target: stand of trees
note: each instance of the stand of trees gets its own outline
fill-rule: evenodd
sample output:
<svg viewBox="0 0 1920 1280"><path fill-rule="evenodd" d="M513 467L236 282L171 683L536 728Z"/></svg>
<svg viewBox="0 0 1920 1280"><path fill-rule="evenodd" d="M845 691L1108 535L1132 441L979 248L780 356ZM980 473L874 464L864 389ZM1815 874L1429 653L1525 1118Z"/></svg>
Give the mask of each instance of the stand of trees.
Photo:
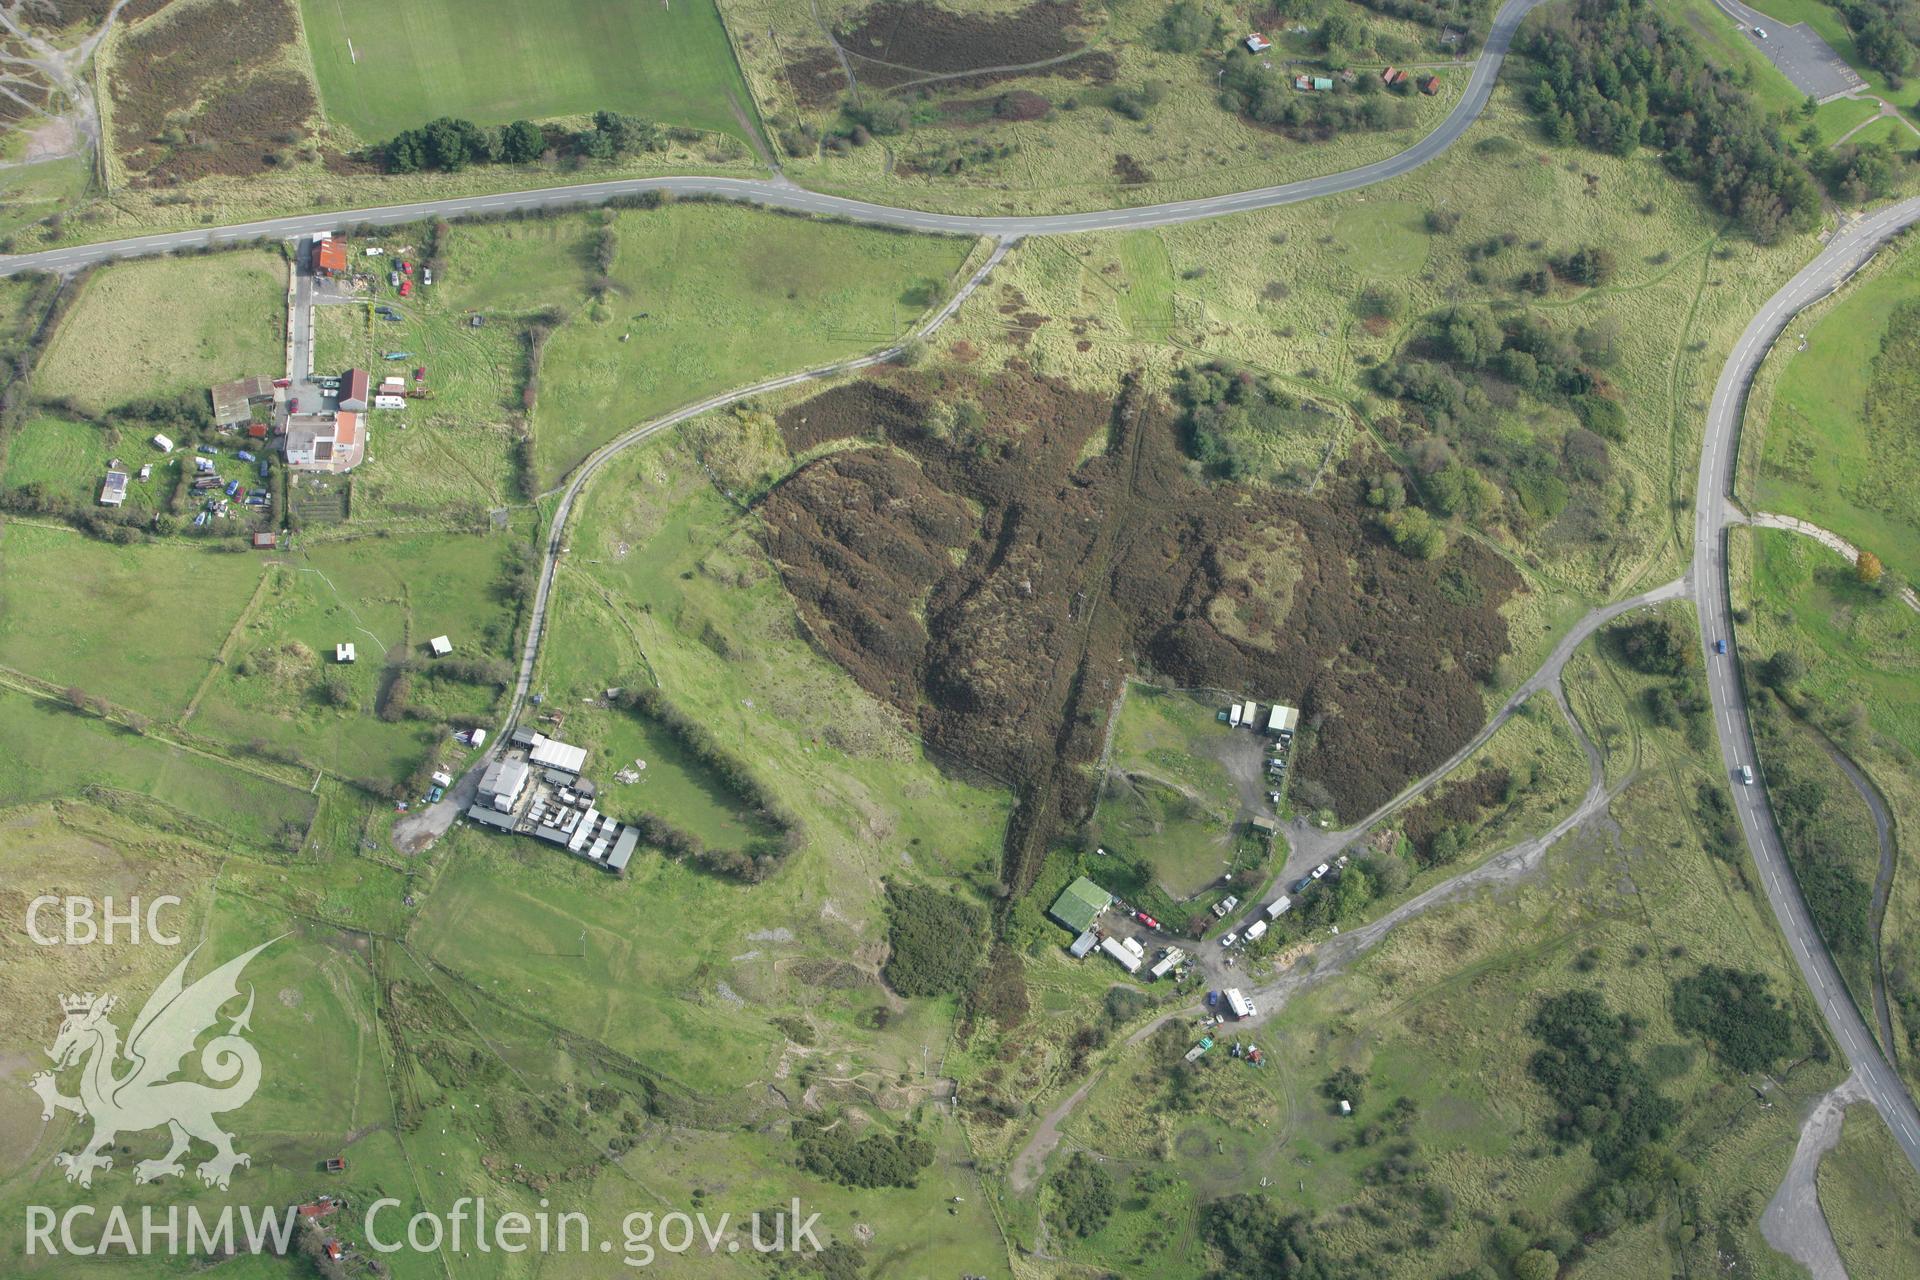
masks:
<svg viewBox="0 0 1920 1280"><path fill-rule="evenodd" d="M1739 1072L1764 1071L1795 1052L1799 1044L1792 1015L1772 994L1768 978L1763 974L1711 965L1673 983L1673 1016L1676 1027L1703 1036L1722 1063Z"/></svg>
<svg viewBox="0 0 1920 1280"><path fill-rule="evenodd" d="M1377 76L1362 73L1351 87L1336 79L1334 89L1315 92L1295 91L1291 77L1268 69L1261 58L1238 47L1226 56L1220 87L1220 104L1226 109L1261 124L1304 136L1325 137L1344 132L1384 130L1407 127L1414 120L1411 106L1396 95L1385 91Z"/></svg>
<svg viewBox="0 0 1920 1280"><path fill-rule="evenodd" d="M1885 75L1891 88L1903 88L1905 75L1911 72L1915 59L1916 45L1920 45L1920 7L1911 0L1834 0L1853 35L1856 50L1866 64Z"/></svg>
<svg viewBox="0 0 1920 1280"><path fill-rule="evenodd" d="M1545 1089L1557 1109L1547 1128L1556 1141L1587 1144L1601 1171L1575 1207L1575 1226L1596 1235L1607 1234L1629 1221L1643 1221L1651 1215L1664 1188L1688 1174L1663 1146L1679 1115L1679 1106L1660 1092L1650 1071L1633 1056L1632 1046L1644 1029L1638 1018L1613 1012L1599 992L1577 989L1543 1000L1527 1028L1543 1045L1529 1061L1529 1073Z"/></svg>
<svg viewBox="0 0 1920 1280"><path fill-rule="evenodd" d="M926 886L887 885L890 954L882 972L889 986L903 996L924 997L964 993L971 985L978 963L978 941L985 936L987 922L984 910L953 892L943 892Z"/></svg>
<svg viewBox="0 0 1920 1280"><path fill-rule="evenodd" d="M403 131L378 149L382 164L389 173L408 173L430 170L454 172L479 164L527 164L539 159L548 152L591 160L610 160L633 152L665 150L668 138L683 131L663 131L659 125L617 112L597 111L591 127L577 131L551 130L523 119L501 127L485 127L463 118L443 117L419 128Z"/></svg>
<svg viewBox="0 0 1920 1280"><path fill-rule="evenodd" d="M1210 477L1227 480L1267 479L1268 462L1259 445L1261 437L1282 437L1300 430L1315 431L1324 412L1314 405L1297 399L1274 381L1217 361L1180 371L1174 393L1183 410L1182 420L1188 453L1198 461Z"/></svg>
<svg viewBox="0 0 1920 1280"><path fill-rule="evenodd" d="M1435 516L1457 516L1480 525L1496 519L1518 532L1560 516L1576 492L1602 493L1614 474L1607 440L1624 436L1625 417L1617 402L1609 397L1594 364L1609 361L1612 337L1603 323L1567 333L1524 310L1498 317L1484 306L1455 306L1431 316L1426 329L1396 359L1378 366L1371 377L1377 391L1411 408L1427 431L1406 444L1406 462L1418 485L1419 503ZM1498 415L1492 412L1491 379L1497 379L1570 411L1583 425L1567 429L1558 441L1545 437L1519 438L1496 429ZM1411 505L1402 483L1383 481L1369 488L1366 501L1385 512L1378 519L1400 547L1425 559L1443 552L1442 532Z"/></svg>
<svg viewBox="0 0 1920 1280"><path fill-rule="evenodd" d="M1221 1254L1222 1265L1218 1275L1283 1277L1287 1280L1341 1280L1355 1273L1325 1251L1326 1233L1316 1230L1307 1215L1286 1212L1264 1196L1238 1194L1210 1202L1201 1211L1201 1232L1209 1244Z"/></svg>
<svg viewBox="0 0 1920 1280"><path fill-rule="evenodd" d="M1081 1237L1092 1236L1107 1223L1118 1203L1113 1178L1104 1167L1084 1152L1076 1152L1050 1181L1054 1199L1051 1215L1057 1228L1068 1234Z"/></svg>
<svg viewBox="0 0 1920 1280"><path fill-rule="evenodd" d="M1224 37L1226 28L1219 15L1192 0L1178 0L1166 12L1153 30L1153 41L1156 47L1166 52L1193 53L1216 47Z"/></svg>
<svg viewBox="0 0 1920 1280"><path fill-rule="evenodd" d="M935 1153L932 1142L916 1134L871 1134L857 1139L845 1116L829 1126L804 1118L794 1120L791 1133L797 1145L800 1165L815 1174L851 1187L914 1187L920 1173L932 1163Z"/></svg>
<svg viewBox="0 0 1920 1280"><path fill-rule="evenodd" d="M1713 209L1734 218L1759 242L1771 242L1786 232L1811 229L1819 213L1819 194L1805 165L1790 151L1776 126L1729 75L1708 64L1679 18L1669 18L1654 0L1579 0L1571 9L1557 11L1523 38L1522 48L1538 72L1528 100L1556 142L1577 141L1624 157L1643 145L1663 150L1670 169L1698 183Z"/></svg>

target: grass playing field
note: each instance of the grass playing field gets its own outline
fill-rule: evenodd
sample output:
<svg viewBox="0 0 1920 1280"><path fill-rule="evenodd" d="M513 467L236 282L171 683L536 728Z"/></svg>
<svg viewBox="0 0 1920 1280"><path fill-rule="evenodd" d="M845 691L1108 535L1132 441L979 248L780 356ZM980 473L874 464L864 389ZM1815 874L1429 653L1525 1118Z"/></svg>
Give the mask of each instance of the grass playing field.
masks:
<svg viewBox="0 0 1920 1280"><path fill-rule="evenodd" d="M536 4L521 0L304 0L301 6L324 108L329 116L373 142L447 114L492 124L618 109L664 123L727 132L748 141L752 108L713 0L612 4L591 0Z"/></svg>

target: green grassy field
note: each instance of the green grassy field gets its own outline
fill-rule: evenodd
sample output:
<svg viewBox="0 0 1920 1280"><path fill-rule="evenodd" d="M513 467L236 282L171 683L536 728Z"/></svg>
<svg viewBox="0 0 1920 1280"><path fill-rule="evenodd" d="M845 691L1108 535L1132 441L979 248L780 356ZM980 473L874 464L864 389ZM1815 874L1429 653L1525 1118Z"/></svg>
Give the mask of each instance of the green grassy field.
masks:
<svg viewBox="0 0 1920 1280"><path fill-rule="evenodd" d="M226 761L78 713L67 705L7 688L0 695L0 807L74 797L91 788L101 788L110 802L127 804L135 816L150 824L156 819L142 812L143 797L158 803L160 823L202 838L217 828L257 850L283 847L290 831L296 840L311 819L315 801L303 790L237 767Z"/></svg>
<svg viewBox="0 0 1920 1280"><path fill-rule="evenodd" d="M415 536L335 542L311 541L270 569L261 591L234 627L225 658L200 690L191 724L196 731L237 743L264 742L337 774L385 782L404 777L436 744L436 720L383 721L373 714L390 663L420 657L425 639L447 633L463 654L508 654L514 648L513 612L497 590L506 537ZM437 711L488 715L497 702L498 690L421 678L414 679L415 701ZM345 681L351 695L343 705L330 705L321 693L322 679ZM334 661L335 645L346 640L356 644L357 662L345 666Z"/></svg>
<svg viewBox="0 0 1920 1280"><path fill-rule="evenodd" d="M1820 1206L1850 1275L1858 1280L1887 1280L1920 1272L1920 1184L1879 1116L1867 1105L1848 1108L1839 1143L1821 1160L1817 1183Z"/></svg>
<svg viewBox="0 0 1920 1280"><path fill-rule="evenodd" d="M474 329L449 307L409 305L400 324L376 319L360 306L318 307L315 322L315 368L333 371L362 366L378 377L397 374L431 390L431 398L412 398L404 410L378 410L370 416L368 460L353 475L353 519L360 524L442 525L468 531L482 526L487 512L518 500L512 460L514 432L510 426L527 360L515 325L501 324ZM386 351L407 351L407 359L392 362L383 358ZM420 367L428 372L424 385L411 376Z"/></svg>
<svg viewBox="0 0 1920 1280"><path fill-rule="evenodd" d="M1920 361L1905 330L1893 327L1901 308L1920 305L1920 252L1907 248L1885 254L1839 297L1792 325L1770 355L1748 417L1759 425L1758 444L1748 439L1744 450L1754 457L1743 467L1747 499L1760 509L1806 518L1879 555L1887 565L1908 576L1920 576L1920 492L1911 482L1920 453L1905 428L1911 387L1920 379ZM1869 398L1883 403L1876 417Z"/></svg>
<svg viewBox="0 0 1920 1280"><path fill-rule="evenodd" d="M23 1175L10 1180L3 1196L10 1213L25 1203L64 1207L111 1196L137 1219L142 1207L191 1204L210 1214L226 1203L283 1206L307 1201L324 1189L360 1205L393 1194L413 1211L429 1199L443 1210L455 1196L432 1171L444 1167L445 1137L414 1135L410 1152L397 1136L391 1082L384 1069L369 940L313 926L243 893L215 887L211 863L183 861L177 851L155 847L172 873L167 889L187 898L178 932L204 948L188 969L188 980L248 949L272 941L246 968L242 983L256 992L246 1034L262 1060L258 1090L250 1101L220 1117L252 1163L236 1171L228 1192L200 1188L193 1167L210 1149L198 1145L190 1154L184 1179L135 1184L132 1163L165 1150L164 1132L124 1132L112 1169L97 1173L91 1191L66 1184L51 1156L79 1145L89 1129L85 1121L63 1116L42 1126L37 1103L10 1066L0 1133L31 1123L31 1137L20 1152ZM42 949L14 974L10 988L43 1001L27 1019L10 1019L0 1059L30 1065L56 1025L55 992L77 988L74 956L92 957L86 989L114 993L135 1010L168 966L186 957L184 949L152 946ZM9 1274L60 1277L85 1274L91 1263L22 1256L19 1239L4 1244ZM405 1280L445 1274L436 1254L406 1251L391 1258L392 1274ZM178 1274L179 1260L160 1256L117 1260L119 1273L141 1277ZM45 875L13 858L0 842L0 870L11 889ZM79 815L95 841L118 841L133 832ZM328 1223L328 1233L364 1245L358 1223L345 1213ZM236 1276L285 1275L287 1262L275 1259L269 1269L241 1261ZM348 1158L346 1174L323 1175L319 1163L338 1154ZM114 1018L124 1031L134 1014L124 1010ZM104 870L94 854L88 869Z"/></svg>
<svg viewBox="0 0 1920 1280"><path fill-rule="evenodd" d="M1233 823L1241 807L1239 792L1221 757L1230 750L1239 757L1256 756L1259 748L1248 733L1231 731L1214 717L1224 698L1211 698L1131 684L1112 735L1108 772L1093 830L1095 842L1150 866L1158 883L1175 901L1187 899L1217 880L1234 859Z"/></svg>
<svg viewBox="0 0 1920 1280"><path fill-rule="evenodd" d="M1 483L9 489L39 484L52 494L86 507L96 502L109 461L119 457L130 476L123 510L144 513L160 509L172 486L171 466L162 462L149 444L128 439L90 424L54 417L35 417L25 422L8 437ZM150 463L155 466L154 478L144 483L136 480L139 465Z"/></svg>
<svg viewBox="0 0 1920 1280"><path fill-rule="evenodd" d="M764 884L741 886L642 850L626 879L614 880L538 843L457 830L448 871L423 909L414 942L483 992L528 1003L568 1030L603 1040L715 1106L764 1107L766 1086L789 1090L788 1075L823 1054L834 1076L883 1082L922 1068L921 1049L944 1038L952 1009L945 1001L898 1002L873 977L884 948L878 889L881 875L990 886L1008 806L1005 796L941 776L899 724L794 633L792 608L752 538L753 523L712 491L683 442L670 438L634 451L593 482L555 595L536 685L544 713L564 713L565 725L549 729L588 749L588 768L610 813L654 812L724 847L752 833L734 799L632 714L593 704L607 687L648 680L712 731L805 823L808 843ZM612 774L637 758L648 761L640 783L620 785ZM789 1046L779 1027L807 1026L817 1046Z"/></svg>
<svg viewBox="0 0 1920 1280"><path fill-rule="evenodd" d="M205 550L178 541L115 548L64 529L31 526L14 520L0 536L0 663L59 685L79 684L89 692L150 715L178 716L209 669L232 624L245 607L264 569L260 557Z"/></svg>
<svg viewBox="0 0 1920 1280"><path fill-rule="evenodd" d="M692 205L617 214L612 221L619 243L610 296L587 306L552 334L544 355L534 429L542 488L554 484L597 446L655 414L731 386L882 347L906 333L929 302L944 290L969 249L967 240L906 236L864 227L813 222L721 206Z"/></svg>
<svg viewBox="0 0 1920 1280"><path fill-rule="evenodd" d="M0 237L9 236L20 228L71 208L85 197L92 180L91 165L85 156L73 156L0 170Z"/></svg>
<svg viewBox="0 0 1920 1280"><path fill-rule="evenodd" d="M101 413L134 398L168 395L254 374L278 375L285 369L286 260L276 252L239 251L199 257L161 258L104 267L91 276L40 360L32 386L37 397L67 399L90 413Z"/></svg>
<svg viewBox="0 0 1920 1280"><path fill-rule="evenodd" d="M557 6L531 6L519 0L420 0L397 6L373 0L302 0L301 7L324 108L329 117L374 142L446 114L488 124L617 110L657 121L750 137L752 108L713 0L683 0L679 7L564 0Z"/></svg>

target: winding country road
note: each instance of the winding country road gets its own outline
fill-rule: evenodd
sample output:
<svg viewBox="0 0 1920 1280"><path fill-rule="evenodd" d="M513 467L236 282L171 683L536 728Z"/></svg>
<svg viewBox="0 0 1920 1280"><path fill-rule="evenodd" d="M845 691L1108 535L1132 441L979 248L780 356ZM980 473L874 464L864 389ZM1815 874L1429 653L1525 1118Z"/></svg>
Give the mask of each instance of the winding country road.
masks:
<svg viewBox="0 0 1920 1280"><path fill-rule="evenodd" d="M924 232L993 237L999 242L991 258L921 331L923 335L945 321L1018 238L1171 225L1306 201L1369 187L1405 175L1445 152L1481 114L1520 21L1543 0L1507 0L1495 18L1459 102L1434 131L1395 156L1357 169L1238 193L1158 205L1051 216L960 216L918 211L812 192L781 178L672 177L604 182L268 219L209 230L185 230L0 258L0 276L33 270L67 273L102 262L257 239L298 237L357 223L386 224L594 204L655 191L682 197L725 199ZM1713 656L1711 640L1731 634L1725 555L1731 481L1746 386L1775 338L1793 314L1832 290L1896 233L1920 218L1920 197L1865 216L1835 236L1822 253L1768 302L1737 343L1713 395L1700 462L1690 593L1698 603L1715 725L1729 778L1755 759L1745 704L1732 659ZM1734 785L1737 811L1772 907L1833 1036L1853 1068L1864 1096L1881 1112L1909 1160L1920 1170L1920 1112L1867 1030L1819 939L1784 857L1763 788ZM609 458L682 420L752 395L892 359L899 347L855 360L725 393L634 428L597 452L573 474L557 508L546 548L525 653L506 721L510 726L528 698L552 584L567 537L568 515L587 481ZM1500 865L1529 863L1609 797L1594 790L1573 816L1549 833L1497 856ZM1571 645L1563 644L1522 691L1554 686ZM1367 927L1388 928L1426 894ZM456 808L445 803L431 812L450 823ZM1646 601L1639 599L1608 607L1615 612Z"/></svg>
<svg viewBox="0 0 1920 1280"><path fill-rule="evenodd" d="M362 223L381 225L603 203L611 199L661 191L679 197L724 199L923 232L1011 238L1165 226L1302 202L1368 187L1407 174L1445 152L1482 113L1518 25L1542 0L1508 0L1495 17L1459 102L1433 131L1408 148L1375 164L1285 184L1173 203L1051 216L966 216L917 211L810 191L782 178L669 177L601 182L268 219L207 230L184 230L0 258L0 277L30 270L69 272L107 261L266 238L293 238Z"/></svg>

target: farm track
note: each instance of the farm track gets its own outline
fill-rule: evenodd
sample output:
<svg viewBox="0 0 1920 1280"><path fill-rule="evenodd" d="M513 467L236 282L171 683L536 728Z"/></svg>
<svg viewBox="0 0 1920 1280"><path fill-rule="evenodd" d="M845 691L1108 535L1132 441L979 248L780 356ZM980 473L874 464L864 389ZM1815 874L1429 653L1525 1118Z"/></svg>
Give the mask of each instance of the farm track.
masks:
<svg viewBox="0 0 1920 1280"><path fill-rule="evenodd" d="M1878 849L1878 864L1870 904L1869 927L1874 953L1873 976L1873 1010L1884 1051L1896 1064L1899 1059L1885 986L1882 929L1896 861L1893 818L1879 789L1853 759L1817 727L1809 725L1821 746L1846 778L1869 810L1875 825Z"/></svg>
<svg viewBox="0 0 1920 1280"><path fill-rule="evenodd" d="M980 217L929 213L814 193L787 181L681 177L618 181L269 219L205 231L170 232L0 259L0 276L38 270L65 274L106 261L275 237L298 237L356 222L390 225L423 219L589 205L654 192L691 198L731 200L924 232L991 236L1000 242L986 263L920 333L938 328L1021 237L1165 226L1280 206L1358 190L1410 173L1447 150L1480 115L1519 24L1541 0L1508 0L1495 17L1460 101L1432 133L1389 159L1343 172L1244 192L1158 205L1049 216ZM1703 651L1713 635L1731 633L1724 544L1734 454L1748 383L1783 326L1798 311L1834 290L1896 234L1920 219L1920 198L1863 217L1833 236L1824 251L1765 305L1729 356L1708 412L1695 495L1696 523L1689 580L1699 609ZM1762 788L1735 788L1740 823L1774 911L1830 1031L1911 1163L1920 1170L1920 1111L1869 1034L1818 937L1780 847L1778 831ZM590 477L613 456L683 420L742 398L872 366L898 356L899 347L716 396L636 427L598 451L578 467L554 514L521 668L505 723L518 719L535 669L555 567L564 550L570 510ZM1612 796L1602 786L1552 832L1524 842L1339 940L1350 954L1369 928L1378 932L1495 869L1523 873L1560 837L1603 810ZM1732 665L1709 660L1709 689L1724 762L1730 771L1754 755L1741 687ZM445 801L420 815L403 842L416 848L450 826L459 808ZM1399 805L1435 783L1457 758L1393 802ZM1551 681L1561 707L1557 673L1565 658L1556 650ZM462 779L459 794L470 794L478 769Z"/></svg>

